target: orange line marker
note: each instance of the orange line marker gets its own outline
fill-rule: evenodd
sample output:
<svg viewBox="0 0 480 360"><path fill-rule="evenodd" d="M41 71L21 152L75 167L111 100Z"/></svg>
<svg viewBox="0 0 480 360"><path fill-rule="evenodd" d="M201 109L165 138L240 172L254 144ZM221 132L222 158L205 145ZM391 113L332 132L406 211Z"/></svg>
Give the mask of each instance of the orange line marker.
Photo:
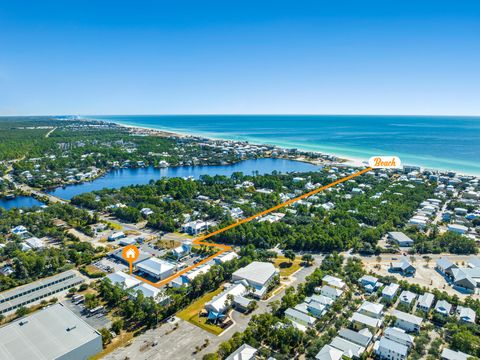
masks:
<svg viewBox="0 0 480 360"><path fill-rule="evenodd" d="M294 203L298 201L318 193L322 191L363 174L372 170L373 168L369 167L343 178L294 198L268 209L236 222L225 227L212 232L203 236L201 236L193 240L193 244L212 246L221 249L221 250L209 257L174 274L165 279L155 283L149 281L141 277L135 276L139 279L147 283L156 287L160 287L164 285L185 273L203 264L208 262L219 255L232 249L232 247L227 245L205 242L205 240L216 235L260 217Z"/></svg>

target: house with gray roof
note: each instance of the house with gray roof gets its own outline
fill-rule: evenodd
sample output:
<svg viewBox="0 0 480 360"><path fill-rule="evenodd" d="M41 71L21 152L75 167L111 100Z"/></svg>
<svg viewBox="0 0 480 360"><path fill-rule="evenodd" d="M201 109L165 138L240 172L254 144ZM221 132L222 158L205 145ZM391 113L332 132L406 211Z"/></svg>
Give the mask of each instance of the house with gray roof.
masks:
<svg viewBox="0 0 480 360"><path fill-rule="evenodd" d="M399 328L393 327L389 327L387 328L386 328L383 335L388 339L409 347L413 346L414 340L414 336L411 335L406 333L405 330Z"/></svg>
<svg viewBox="0 0 480 360"><path fill-rule="evenodd" d="M370 275L363 275L359 280L360 284L364 287L365 291L369 292L369 293L373 292L384 284L378 281L378 278L375 277Z"/></svg>
<svg viewBox="0 0 480 360"><path fill-rule="evenodd" d="M476 287L478 287L480 283L480 268L456 268L452 270L452 276L455 287L461 288L471 292L475 291Z"/></svg>
<svg viewBox="0 0 480 360"><path fill-rule="evenodd" d="M473 268L480 268L480 257L474 256L473 256L468 259L468 267Z"/></svg>
<svg viewBox="0 0 480 360"><path fill-rule="evenodd" d="M408 332L419 332L421 325L422 325L423 319L417 316L401 311L397 310L393 310L392 315L395 319L395 326Z"/></svg>
<svg viewBox="0 0 480 360"><path fill-rule="evenodd" d="M445 257L441 257L443 258L438 259L436 263L436 268L439 272L448 277L453 277L452 270L457 268L459 267L455 264L449 259Z"/></svg>
<svg viewBox="0 0 480 360"><path fill-rule="evenodd" d="M389 232L388 235L388 240L400 246L401 247L409 247L413 246L414 242L412 239L402 232Z"/></svg>
<svg viewBox="0 0 480 360"><path fill-rule="evenodd" d="M370 343L373 337L372 333L366 328L359 331L354 331L346 328L342 328L338 333L339 334L337 335L346 340L366 348Z"/></svg>
<svg viewBox="0 0 480 360"><path fill-rule="evenodd" d="M314 325L316 320L315 318L296 309L292 308L288 308L285 312L285 317L295 323L298 324L302 325L304 327L308 327Z"/></svg>
<svg viewBox="0 0 480 360"><path fill-rule="evenodd" d="M408 259L407 257L403 256L399 261L392 264L391 270L395 272L398 272L405 276L409 276L415 274L416 270L415 268Z"/></svg>
<svg viewBox="0 0 480 360"><path fill-rule="evenodd" d="M390 359L399 360L406 359L408 355L408 347L395 341L389 339L384 336L382 336L379 341L376 342L374 348L375 354L381 359L387 359L392 360Z"/></svg>
<svg viewBox="0 0 480 360"><path fill-rule="evenodd" d="M342 351L344 355L345 356L349 358L360 358L360 357L365 350L365 348L354 343L344 339L338 336L337 336L331 341L330 345Z"/></svg>

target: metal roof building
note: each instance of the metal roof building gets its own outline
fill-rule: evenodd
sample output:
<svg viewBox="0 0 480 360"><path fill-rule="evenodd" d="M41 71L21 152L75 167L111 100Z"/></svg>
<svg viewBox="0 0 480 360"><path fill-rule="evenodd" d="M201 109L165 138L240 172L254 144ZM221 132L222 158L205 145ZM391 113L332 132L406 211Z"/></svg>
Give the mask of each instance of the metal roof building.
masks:
<svg viewBox="0 0 480 360"><path fill-rule="evenodd" d="M102 339L100 334L62 304L58 303L47 307L32 314L12 322L0 328L0 359L5 360L51 360L55 359L68 360L85 360L102 350Z"/></svg>
<svg viewBox="0 0 480 360"><path fill-rule="evenodd" d="M75 271L71 270L59 274L33 282L29 284L22 286L0 293L0 314L5 314L14 311L22 306L26 306L52 295L66 290L84 282L84 279L78 275Z"/></svg>

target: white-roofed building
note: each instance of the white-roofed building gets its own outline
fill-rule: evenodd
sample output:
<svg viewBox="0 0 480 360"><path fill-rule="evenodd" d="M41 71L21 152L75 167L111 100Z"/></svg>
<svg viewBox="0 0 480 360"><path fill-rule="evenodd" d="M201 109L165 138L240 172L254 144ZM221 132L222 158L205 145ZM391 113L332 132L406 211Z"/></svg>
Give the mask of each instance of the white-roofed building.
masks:
<svg viewBox="0 0 480 360"><path fill-rule="evenodd" d="M306 329L306 328L315 324L316 318L309 315L303 312L293 308L288 308L285 312L285 317L290 320L295 324L293 325L302 325L296 327L303 331Z"/></svg>
<svg viewBox="0 0 480 360"><path fill-rule="evenodd" d="M322 349L316 354L315 359L318 360L341 360L343 355L343 351L340 350L335 348L330 345L326 345L322 347Z"/></svg>
<svg viewBox="0 0 480 360"><path fill-rule="evenodd" d="M322 282L327 284L328 285L336 288L342 290L345 288L345 282L341 279L340 278L329 275L325 275L322 279Z"/></svg>
<svg viewBox="0 0 480 360"><path fill-rule="evenodd" d="M395 326L408 332L419 332L421 326L423 321L423 319L417 316L404 312L397 310L393 310L392 314L395 318Z"/></svg>
<svg viewBox="0 0 480 360"><path fill-rule="evenodd" d="M362 354L365 350L365 348L338 336L337 336L331 341L330 345L342 351L344 355L345 356L352 359L352 358L359 359Z"/></svg>
<svg viewBox="0 0 480 360"><path fill-rule="evenodd" d="M467 231L468 233L468 227L465 226L460 224L448 224L447 227L448 227L448 231L453 232L459 234L465 234Z"/></svg>
<svg viewBox="0 0 480 360"><path fill-rule="evenodd" d="M358 312L355 312L349 320L353 323L353 325L354 329L359 330L360 330L366 327L372 331L374 331L382 325L383 321L380 319L374 318L363 314Z"/></svg>
<svg viewBox="0 0 480 360"><path fill-rule="evenodd" d="M182 258L189 254L191 250L192 246L192 242L188 240L184 242L179 246L177 247L172 250L173 255L178 259Z"/></svg>
<svg viewBox="0 0 480 360"><path fill-rule="evenodd" d="M332 305L334 301L334 300L330 298L323 295L321 295L313 294L312 296L308 297L305 298L305 302L308 303L315 302L325 306L326 307L328 307Z"/></svg>
<svg viewBox="0 0 480 360"><path fill-rule="evenodd" d="M470 323L475 324L476 314L474 310L470 308L461 306L458 306L456 310L460 321L467 323Z"/></svg>
<svg viewBox="0 0 480 360"><path fill-rule="evenodd" d="M450 277L453 275L452 270L457 268L459 267L455 264L449 259L445 257L441 257L443 258L438 259L436 263L436 269L443 274Z"/></svg>
<svg viewBox="0 0 480 360"><path fill-rule="evenodd" d="M31 237L26 239L25 238L25 242L30 248L35 249L40 249L45 247L45 241L36 237Z"/></svg>
<svg viewBox="0 0 480 360"><path fill-rule="evenodd" d="M171 275L175 272L175 265L163 260L156 258L152 257L136 265L137 270L144 274L146 274L156 279L161 280L166 278Z"/></svg>
<svg viewBox="0 0 480 360"><path fill-rule="evenodd" d="M120 271L117 271L117 272L109 274L105 277L108 278L111 282L111 283L125 290L132 288L140 284L141 282L142 281L130 275Z"/></svg>
<svg viewBox="0 0 480 360"><path fill-rule="evenodd" d="M214 258L214 262L218 264L225 263L225 262L233 260L239 257L240 256L236 253L232 251L228 251L230 252L226 252Z"/></svg>
<svg viewBox="0 0 480 360"><path fill-rule="evenodd" d="M271 263L254 261L245 267L237 270L232 275L232 282L238 282L244 280L254 289L252 295L258 298L262 298L266 293L268 289L268 286L270 283L278 273L273 264Z"/></svg>
<svg viewBox="0 0 480 360"><path fill-rule="evenodd" d="M394 327L390 327L386 329L385 330L383 335L387 338L391 340L404 345L408 347L411 347L414 343L414 336L411 335L406 333L403 329L401 329Z"/></svg>
<svg viewBox="0 0 480 360"><path fill-rule="evenodd" d="M467 354L459 351L454 351L450 349L446 348L444 348L441 354L441 360L466 360L471 356Z"/></svg>
<svg viewBox="0 0 480 360"><path fill-rule="evenodd" d="M399 297L400 303L406 305L411 306L415 300L417 296L418 295L414 293L409 291L404 291L403 290Z"/></svg>
<svg viewBox="0 0 480 360"><path fill-rule="evenodd" d="M210 270L211 266L211 265L207 263L199 266L191 270L172 280L170 283L174 288L179 288L179 287L188 285L193 279L202 274L206 273Z"/></svg>
<svg viewBox="0 0 480 360"><path fill-rule="evenodd" d="M428 313L428 312L432 306L434 299L434 295L430 293L426 292L419 297L417 305L417 309L418 309L426 313Z"/></svg>
<svg viewBox="0 0 480 360"><path fill-rule="evenodd" d="M4 326L0 327L0 360L52 360L56 359L67 360L86 360L102 350L102 336L98 332L61 303L57 303L46 307L29 315L13 321Z"/></svg>
<svg viewBox="0 0 480 360"><path fill-rule="evenodd" d="M330 285L324 285L321 289L321 295L325 296L332 299L333 300L335 300L340 297L343 293L343 291L337 288L329 286Z"/></svg>
<svg viewBox="0 0 480 360"><path fill-rule="evenodd" d="M158 288L146 283L142 282L140 284L134 287L130 290L132 297L137 297L136 296L140 291L142 293L144 297L149 297L153 298L156 302L162 305L166 305L170 301L170 297L166 296L164 292Z"/></svg>
<svg viewBox="0 0 480 360"><path fill-rule="evenodd" d="M366 328L363 329L358 332L346 328L342 328L338 333L338 335L346 340L347 340L358 345L366 348L370 343L373 337L373 334Z"/></svg>
<svg viewBox="0 0 480 360"><path fill-rule="evenodd" d="M449 316L452 308L452 305L446 301L444 300L440 300L436 303L435 307L435 311L445 316Z"/></svg>
<svg viewBox="0 0 480 360"><path fill-rule="evenodd" d="M383 312L384 305L383 304L373 303L365 300L358 310L359 313L375 318L379 319L382 316Z"/></svg>
<svg viewBox="0 0 480 360"><path fill-rule="evenodd" d="M377 355L380 359L400 360L406 359L408 354L408 347L402 344L398 343L383 336L375 343L374 350Z"/></svg>
<svg viewBox="0 0 480 360"><path fill-rule="evenodd" d="M229 295L234 296L232 297L245 295L248 291L244 283L238 282L240 283L233 284L225 288L225 290L216 296L210 301L205 304L205 309L210 312L217 314L222 314L228 309L230 305L228 299Z"/></svg>
<svg viewBox="0 0 480 360"><path fill-rule="evenodd" d="M382 290L382 299L383 297L386 301L391 302L393 301L400 287L399 284L393 283L392 283L387 286L385 286Z"/></svg>
<svg viewBox="0 0 480 360"><path fill-rule="evenodd" d="M28 232L28 231L25 226L22 225L18 225L11 230L12 234L19 235L19 236Z"/></svg>
<svg viewBox="0 0 480 360"><path fill-rule="evenodd" d="M392 242L397 244L401 247L409 247L413 246L414 242L412 239L402 232L389 232L388 235L388 239Z"/></svg>
<svg viewBox="0 0 480 360"><path fill-rule="evenodd" d="M255 356L258 350L254 348L247 344L243 344L225 359L228 360L251 360L255 359Z"/></svg>

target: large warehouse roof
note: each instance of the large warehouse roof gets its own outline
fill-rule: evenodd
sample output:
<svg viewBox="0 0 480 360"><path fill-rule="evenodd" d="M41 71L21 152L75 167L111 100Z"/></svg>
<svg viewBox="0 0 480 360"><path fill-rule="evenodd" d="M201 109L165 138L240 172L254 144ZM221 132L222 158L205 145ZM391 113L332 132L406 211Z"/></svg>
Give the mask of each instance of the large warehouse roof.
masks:
<svg viewBox="0 0 480 360"><path fill-rule="evenodd" d="M33 359L44 360L56 359L65 354L79 347L96 339L99 341L99 352L101 349L101 335L71 311L61 304L57 304L49 306L30 315L12 322L0 328L0 359L5 360L29 360Z"/></svg>
<svg viewBox="0 0 480 360"><path fill-rule="evenodd" d="M254 261L245 267L237 270L233 273L233 277L239 278L254 282L260 284L264 284L275 274L276 270L272 263L264 262L260 262Z"/></svg>

